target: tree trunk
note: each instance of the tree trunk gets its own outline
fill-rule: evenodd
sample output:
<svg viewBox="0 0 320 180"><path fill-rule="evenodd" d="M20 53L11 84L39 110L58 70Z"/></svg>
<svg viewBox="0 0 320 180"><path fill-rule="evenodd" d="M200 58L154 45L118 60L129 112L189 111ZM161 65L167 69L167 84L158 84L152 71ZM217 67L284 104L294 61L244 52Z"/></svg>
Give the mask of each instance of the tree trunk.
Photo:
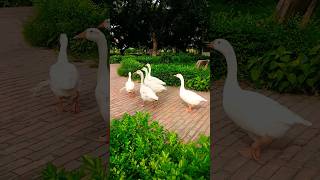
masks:
<svg viewBox="0 0 320 180"><path fill-rule="evenodd" d="M302 28L306 27L306 26L310 19L313 13L315 8L316 8L317 2L317 0L312 0L308 7L306 12L305 13L301 22L301 26Z"/></svg>
<svg viewBox="0 0 320 180"><path fill-rule="evenodd" d="M157 48L158 44L156 34L154 31L152 34L152 37L153 47L152 52L152 56L156 56L157 54Z"/></svg>
<svg viewBox="0 0 320 180"><path fill-rule="evenodd" d="M289 18L298 13L305 14L305 13L312 2L314 0L280 0L277 5L276 9L276 13L277 21L280 23L286 22Z"/></svg>

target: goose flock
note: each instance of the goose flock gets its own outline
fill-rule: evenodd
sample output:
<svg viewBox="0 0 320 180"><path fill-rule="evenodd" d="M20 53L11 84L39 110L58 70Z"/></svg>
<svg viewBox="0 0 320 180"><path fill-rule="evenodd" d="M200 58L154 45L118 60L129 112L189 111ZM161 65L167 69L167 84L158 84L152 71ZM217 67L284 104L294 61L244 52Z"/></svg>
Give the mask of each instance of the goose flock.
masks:
<svg viewBox="0 0 320 180"><path fill-rule="evenodd" d="M312 124L272 99L258 93L241 89L238 83L237 76L237 62L235 53L231 44L226 39L217 39L206 45L210 48L218 51L225 56L227 64L227 77L224 85L223 94L223 107L226 113L232 121L247 132L254 141L251 146L240 151L240 153L244 156L259 160L262 147L270 144L275 138L279 138L285 134L293 125L298 124L307 126L311 126ZM63 99L68 98L72 98L72 111L77 114L80 110L79 101L80 92L79 88L80 84L80 77L76 66L69 62L67 56L67 49L68 39L66 34L60 34L60 51L56 63L51 66L49 72L49 80L42 82L35 88L35 92L39 91L42 86L49 85L54 95L58 98L60 111L65 111L63 104ZM104 34L98 28L89 28L74 37L74 39L86 39L97 43L99 54L99 63L95 93L96 100L99 108L100 113L107 125L109 125L107 115L108 108L107 107L107 77L108 72L107 65L107 41ZM153 103L160 100L158 94L167 90L165 82L158 78L151 75L151 65L146 63L146 66L134 73L140 75L140 96L144 105L146 101ZM188 112L192 111L192 107L197 106L202 102L208 101L192 91L185 89L184 83L184 79L182 74L173 75L181 81L179 95L182 100L188 105L187 110ZM131 72L129 72L127 81L121 91L125 89L130 95L134 94L135 85L133 81ZM111 27L109 18L98 26L108 29Z"/></svg>
<svg viewBox="0 0 320 180"><path fill-rule="evenodd" d="M151 66L148 62L148 64L140 70L139 70L133 73L135 74L139 74L141 80L140 87L140 91L139 89L141 100L142 98L142 106L146 105L145 104L145 101L151 102L155 102L159 100L158 94L168 89L165 87L166 83L160 79L151 75ZM189 90L185 89L184 84L184 79L182 75L180 74L176 74L175 77L179 78L181 83L180 90L180 97L188 106L187 111L190 112L192 111L192 107L197 106L202 102L207 102L207 100L202 97L194 92ZM128 79L124 87L119 90L121 90L126 89L127 93L132 94L134 91L134 82L132 81L131 72L129 72L128 75Z"/></svg>

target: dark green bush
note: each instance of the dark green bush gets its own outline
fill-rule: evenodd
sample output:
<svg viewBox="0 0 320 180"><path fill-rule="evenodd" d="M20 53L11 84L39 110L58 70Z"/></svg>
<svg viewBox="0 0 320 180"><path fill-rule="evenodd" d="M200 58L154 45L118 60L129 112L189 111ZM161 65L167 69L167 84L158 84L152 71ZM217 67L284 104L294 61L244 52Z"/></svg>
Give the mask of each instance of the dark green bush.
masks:
<svg viewBox="0 0 320 180"><path fill-rule="evenodd" d="M320 86L320 46L316 46L306 53L293 51L287 51L285 48L281 47L274 51L269 52L260 58L253 58L251 59L248 67L249 69L251 80L259 87L264 87L275 90L281 92L291 92L318 93Z"/></svg>
<svg viewBox="0 0 320 180"><path fill-rule="evenodd" d="M31 6L32 4L32 0L1 0L0 3L0 7L11 7L26 6Z"/></svg>
<svg viewBox="0 0 320 180"><path fill-rule="evenodd" d="M99 7L90 0L63 0L59 1L53 0L34 0L34 5L36 9L36 16L29 20L26 24L24 28L24 33L25 37L32 45L36 46L49 47L57 47L60 33L66 33L70 40L69 45L71 52L77 54L87 52L96 53L97 49L95 43L87 41L73 40L72 37L90 27L96 27L101 21L107 17L107 9L103 7Z"/></svg>
<svg viewBox="0 0 320 180"><path fill-rule="evenodd" d="M201 136L198 141L185 144L180 140L177 134L165 131L163 127L156 121L150 121L150 116L146 113L137 112L135 115L131 116L127 114L120 119L114 120L112 121L110 137L110 163L111 179L210 179L210 142L208 137Z"/></svg>
<svg viewBox="0 0 320 180"><path fill-rule="evenodd" d="M189 65L191 64L151 64L152 68L152 75L164 81L169 86L180 86L180 80L173 75L181 73L185 80L185 84L186 88L192 89L200 91L205 91L209 90L210 84L210 73L209 69L197 69L195 64ZM120 68L118 70L118 74L121 76L127 76L128 72L134 72L142 68L145 64L137 61L135 57L127 57L122 60ZM132 79L139 79L139 75L134 75Z"/></svg>
<svg viewBox="0 0 320 180"><path fill-rule="evenodd" d="M107 180L107 172L101 160L101 159L88 156L83 156L82 159L82 163L83 163L80 168L72 171L67 171L64 169L58 169L57 167L50 163L47 166L42 172L42 179L45 180L80 180L86 177L86 178L100 180Z"/></svg>
<svg viewBox="0 0 320 180"><path fill-rule="evenodd" d="M119 55L114 55L110 56L110 64L116 64L121 63L122 59L123 56Z"/></svg>
<svg viewBox="0 0 320 180"><path fill-rule="evenodd" d="M320 32L318 29L320 25L320 21L314 18L308 26L304 29L299 28L300 17L293 18L286 24L281 25L275 22L273 16L276 4L276 2L271 0L264 1L258 0L253 2L241 3L241 0L218 0L211 4L211 11L209 33L209 39L213 40L217 38L223 38L228 40L234 48L237 56L240 78L250 79L247 69L248 61L253 57L261 57L266 53L275 49L281 46L291 50L304 52L319 44ZM226 74L226 70L225 61L223 57L218 56L211 59L212 64L213 62L215 76L220 77Z"/></svg>

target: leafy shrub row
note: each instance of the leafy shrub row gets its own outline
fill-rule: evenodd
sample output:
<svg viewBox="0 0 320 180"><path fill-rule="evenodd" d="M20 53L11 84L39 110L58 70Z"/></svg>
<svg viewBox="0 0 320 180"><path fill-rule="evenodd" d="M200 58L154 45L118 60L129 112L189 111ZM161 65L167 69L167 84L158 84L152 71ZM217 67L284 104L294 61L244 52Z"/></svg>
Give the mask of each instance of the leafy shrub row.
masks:
<svg viewBox="0 0 320 180"><path fill-rule="evenodd" d="M32 4L32 0L1 0L0 3L0 7L11 7L26 6L31 6Z"/></svg>
<svg viewBox="0 0 320 180"><path fill-rule="evenodd" d="M255 1L252 3L235 3L237 1L233 0L228 2L223 0L218 0L210 6L212 9L210 18L209 39L223 38L228 40L234 48L237 56L240 78L250 79L247 69L249 59L253 57L262 57L268 52L276 49L281 46L291 50L305 52L320 43L320 32L318 29L320 25L320 21L314 18L306 28L302 29L299 27L300 21L299 17L292 18L288 23L283 25L276 23L273 14L276 6L276 2L271 0L263 1ZM215 67L214 72L215 76L220 77L226 74L225 58L218 56L214 56L211 61Z"/></svg>
<svg viewBox="0 0 320 180"><path fill-rule="evenodd" d="M80 168L72 171L68 171L60 169L49 163L42 173L42 179L47 180L55 179L64 180L70 179L75 180L79 180L84 178L104 180L111 179L210 179L210 142L209 137L201 136L196 142L182 143L177 134L166 131L157 121L150 121L150 117L148 113L137 112L134 116L126 114L120 119L116 119L112 121L110 137L110 176L108 177L104 166L101 159L84 156L82 160L83 164Z"/></svg>
<svg viewBox="0 0 320 180"><path fill-rule="evenodd" d="M185 144L180 140L177 134L165 131L163 127L156 121L151 122L149 114L138 112L135 115L131 116L127 114L122 117L122 119L112 121L110 140L110 161L111 179L209 179L210 175L210 146L209 137L201 136L198 141Z"/></svg>
<svg viewBox="0 0 320 180"><path fill-rule="evenodd" d="M86 155L82 157L82 163L83 163L79 169L74 170L70 171L66 171L64 168L60 169L55 166L51 163L48 164L46 168L42 171L42 179L45 180L80 180L86 177L86 178L100 180L107 180L107 172L103 163L100 158L94 158Z"/></svg>
<svg viewBox="0 0 320 180"><path fill-rule="evenodd" d="M209 57L204 57L200 55L193 55L185 53L163 53L159 56L152 56L146 55L138 56L128 55L124 56L118 55L114 55L110 57L110 60L112 64L115 63L119 63L123 60L121 59L125 59L128 57L134 57L136 60L137 61L141 63L160 64L167 63L180 64L195 63L200 59L206 59Z"/></svg>
<svg viewBox="0 0 320 180"><path fill-rule="evenodd" d="M96 27L100 23L107 17L107 13L108 9L103 7L99 7L90 0L63 0L59 1L53 0L34 0L34 5L36 9L36 16L31 19L25 24L24 31L24 35L27 41L32 45L36 46L49 47L57 47L60 33L66 33L70 39L69 46L72 53L76 54L92 52L97 52L96 44L88 41L74 40L71 38L89 27Z"/></svg>
<svg viewBox="0 0 320 180"><path fill-rule="evenodd" d="M307 53L291 51L287 51L284 47L279 47L278 49L265 54L265 55L260 58L252 58L249 62L248 68L250 73L250 77L253 82L259 87L264 87L275 90L281 92L292 92L317 93L320 89L320 45L319 45L307 51Z"/></svg>
<svg viewBox="0 0 320 180"><path fill-rule="evenodd" d="M152 75L159 78L164 81L167 85L172 86L180 86L180 80L173 75L181 73L185 80L185 87L191 89L202 91L208 91L210 88L210 73L209 69L197 69L195 64L189 65L191 64L151 64L152 71ZM129 72L134 72L142 68L145 64L137 61L135 57L126 57L121 61L121 65L117 72L121 76L127 76ZM136 80L140 78L136 73L132 78Z"/></svg>

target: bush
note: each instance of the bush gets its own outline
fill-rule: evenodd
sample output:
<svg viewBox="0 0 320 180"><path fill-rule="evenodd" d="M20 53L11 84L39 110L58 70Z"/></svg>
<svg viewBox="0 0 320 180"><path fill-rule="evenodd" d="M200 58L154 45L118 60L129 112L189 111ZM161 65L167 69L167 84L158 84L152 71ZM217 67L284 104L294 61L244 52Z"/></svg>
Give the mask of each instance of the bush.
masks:
<svg viewBox="0 0 320 180"><path fill-rule="evenodd" d="M123 56L119 55L114 55L110 56L110 64L116 64L121 63L122 59Z"/></svg>
<svg viewBox="0 0 320 180"><path fill-rule="evenodd" d="M313 48L307 53L291 51L287 51L284 47L279 47L277 50L269 52L262 57L257 59L253 58L250 62L248 67L250 71L252 83L253 81L257 87L264 87L275 90L281 92L291 92L318 93L320 86L320 45Z"/></svg>
<svg viewBox="0 0 320 180"><path fill-rule="evenodd" d="M107 8L99 7L89 0L63 0L59 1L53 0L34 0L34 6L36 7L37 13L35 17L29 20L26 24L24 28L24 33L25 37L32 45L37 46L48 47L52 48L57 46L59 38L60 33L66 33L70 39L75 35L83 31L89 27L96 27L101 21L107 17ZM78 54L86 52L97 53L97 48L95 43L88 41L70 40L69 45L72 53Z"/></svg>
<svg viewBox="0 0 320 180"><path fill-rule="evenodd" d="M101 160L101 159L88 156L83 156L82 159L82 163L83 163L80 168L72 171L67 171L64 169L58 169L57 167L50 163L47 166L42 172L42 179L45 180L80 180L86 177L90 177L89 179L105 180L109 179L107 177L107 172Z"/></svg>
<svg viewBox="0 0 320 180"><path fill-rule="evenodd" d="M185 80L185 87L191 89L201 91L205 91L209 90L210 84L210 73L209 69L197 69L195 64L191 65L187 64L152 64L152 75L164 81L167 85L172 86L180 86L180 80L173 75L181 73ZM145 65L137 61L135 57L129 57L123 59L120 67L118 70L118 74L121 76L127 76L128 72L134 72L142 68ZM141 78L136 74L131 77L136 80Z"/></svg>
<svg viewBox="0 0 320 180"><path fill-rule="evenodd" d="M135 115L131 116L127 114L122 117L122 119L112 121L110 137L110 169L111 179L180 179L210 179L210 146L209 137L201 136L198 141L185 144L180 140L177 134L165 131L162 126L159 125L157 121L150 121L150 116L146 113L137 112Z"/></svg>
<svg viewBox="0 0 320 180"><path fill-rule="evenodd" d="M0 3L0 7L11 7L26 6L31 6L32 4L32 0L1 0Z"/></svg>
<svg viewBox="0 0 320 180"><path fill-rule="evenodd" d="M240 78L250 79L247 69L248 60L254 57L261 57L266 53L275 49L281 46L291 50L305 52L309 49L319 44L320 34L319 28L320 22L319 20L313 19L309 25L304 29L299 28L300 17L292 18L288 23L283 25L279 24L274 21L273 13L275 9L276 4L273 0L263 1L255 1L252 3L240 3L241 1L232 0L229 2L225 2L225 0L218 0L211 5L212 12L211 10L209 33L209 39L223 38L228 40L233 46L237 56ZM215 75L221 77L221 75L226 73L225 59L218 57L220 58L212 58L212 62L215 68Z"/></svg>

